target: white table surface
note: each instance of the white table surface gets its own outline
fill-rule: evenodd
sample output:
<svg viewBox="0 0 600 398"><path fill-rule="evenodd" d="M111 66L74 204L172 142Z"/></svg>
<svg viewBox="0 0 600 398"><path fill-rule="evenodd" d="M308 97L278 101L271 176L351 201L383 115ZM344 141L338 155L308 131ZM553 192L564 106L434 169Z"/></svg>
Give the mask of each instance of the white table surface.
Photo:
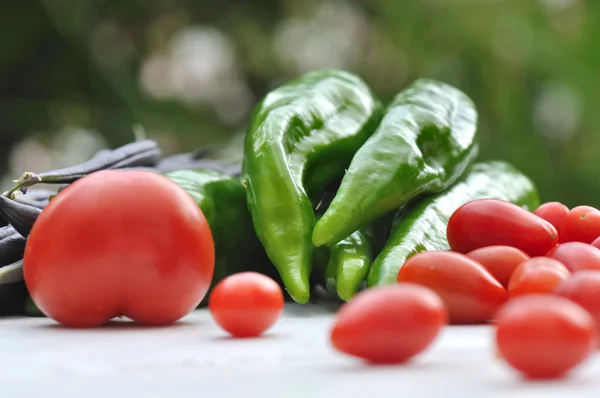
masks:
<svg viewBox="0 0 600 398"><path fill-rule="evenodd" d="M448 327L432 347L408 365L375 367L336 352L328 345L328 333L333 321L332 310L309 304L304 306L288 305L283 317L264 337L256 339L232 340L214 324L207 311L197 310L175 325L161 328L135 327L122 323L97 329L75 330L65 328L46 318L7 318L0 320L0 351L2 398L54 396L60 397L129 397L160 398L183 397L337 398L495 397L510 397L571 398L600 396L600 352L574 371L569 378L552 382L526 382L494 356L491 328L487 326L465 327Z"/></svg>

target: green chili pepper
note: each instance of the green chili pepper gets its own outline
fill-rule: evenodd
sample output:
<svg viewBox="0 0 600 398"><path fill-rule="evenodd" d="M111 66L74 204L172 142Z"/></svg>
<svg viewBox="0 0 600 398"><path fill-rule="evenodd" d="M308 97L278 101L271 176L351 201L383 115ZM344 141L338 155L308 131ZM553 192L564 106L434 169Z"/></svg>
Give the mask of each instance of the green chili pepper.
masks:
<svg viewBox="0 0 600 398"><path fill-rule="evenodd" d="M318 284L324 287L332 294L345 301L351 299L366 282L367 275L374 257L383 247L389 235L394 213L392 212L358 231L353 232L350 236L331 246L321 247L317 249L315 264L319 272L314 278ZM315 209L318 218L322 215L323 211L330 203L339 187L339 180L326 188Z"/></svg>
<svg viewBox="0 0 600 398"><path fill-rule="evenodd" d="M374 261L370 269L368 280L368 287L395 283L398 272L407 259L419 252L437 250L449 250L446 234L447 223L454 211L467 202L482 198L492 198L510 201L532 211L539 206L540 202L535 186L529 178L522 174L510 164L502 161L490 161L481 163L475 163L464 177L447 190L423 199L416 200L398 211L393 224L391 235L382 251Z"/></svg>
<svg viewBox="0 0 600 398"><path fill-rule="evenodd" d="M371 243L366 234L361 231L356 231L347 238L330 247L326 247L318 258L316 262L317 267L323 276L321 282L328 291L346 302L355 295L365 281L369 271L373 257Z"/></svg>
<svg viewBox="0 0 600 398"><path fill-rule="evenodd" d="M205 170L179 170L164 174L185 190L195 201L201 209L209 223L215 244L215 270L212 282L211 288L224 278L234 273L245 271L257 271L277 279L277 275L254 231L250 215L247 208L245 190L239 178L216 171L203 169Z"/></svg>
<svg viewBox="0 0 600 398"><path fill-rule="evenodd" d="M314 228L312 239L314 245L319 246L334 244L375 219L398 208L420 194L441 192L454 183L474 160L479 152L476 136L477 113L473 103L465 94L453 87L436 81L421 79L397 95L389 107L376 131L356 153L336 195L330 206Z"/></svg>
<svg viewBox="0 0 600 398"><path fill-rule="evenodd" d="M310 297L310 279L314 258L314 247L311 241L312 230L316 221L310 197L315 197L328 183L341 176L355 153L374 131L383 114L381 104L375 99L367 85L355 75L345 72L333 70L321 70L308 73L268 93L255 109L245 141L243 169L242 173L247 191L247 200L256 232L270 259L278 271L290 296L299 303L306 303Z"/></svg>

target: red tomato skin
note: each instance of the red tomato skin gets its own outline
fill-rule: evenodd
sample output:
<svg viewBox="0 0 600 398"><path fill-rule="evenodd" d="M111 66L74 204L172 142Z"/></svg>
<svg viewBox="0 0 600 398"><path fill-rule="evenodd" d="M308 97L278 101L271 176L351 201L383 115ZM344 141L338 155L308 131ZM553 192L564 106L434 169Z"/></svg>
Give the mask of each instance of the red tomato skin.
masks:
<svg viewBox="0 0 600 398"><path fill-rule="evenodd" d="M537 208L533 213L551 223L556 229L560 233L562 224L565 217L569 213L569 208L565 205L559 202L546 202Z"/></svg>
<svg viewBox="0 0 600 398"><path fill-rule="evenodd" d="M50 201L35 223L27 241L24 258L24 279L32 299L44 314L62 324L71 327L92 327L101 325L118 316L125 316L140 323L162 325L173 323L194 310L207 293L214 271L214 243L209 226L202 212L186 192L166 177L147 171L106 170L91 174L73 183Z"/></svg>
<svg viewBox="0 0 600 398"><path fill-rule="evenodd" d="M509 301L497 314L495 340L499 354L510 366L524 374L528 378L560 378L587 359L596 345L596 341L594 321L590 314L580 306L567 299L555 295L534 294L518 297Z"/></svg>
<svg viewBox="0 0 600 398"><path fill-rule="evenodd" d="M573 275L569 278L561 283L556 289L554 293L560 296L568 299L576 303L589 312L595 320L597 334L600 333L600 271L588 270L582 270Z"/></svg>
<svg viewBox="0 0 600 398"><path fill-rule="evenodd" d="M354 356L375 364L405 363L427 349L435 340L447 321L447 312L441 299L432 291L425 287L410 283L401 283L363 290L342 306L339 310L330 333L330 342L335 349L350 356Z"/></svg>
<svg viewBox="0 0 600 398"><path fill-rule="evenodd" d="M510 246L487 246L467 253L467 256L482 265L488 270L503 287L507 288L511 276L514 270L522 263L531 258L521 250Z"/></svg>
<svg viewBox="0 0 600 398"><path fill-rule="evenodd" d="M592 242L592 246L593 246L600 249L600 237L596 239Z"/></svg>
<svg viewBox="0 0 600 398"><path fill-rule="evenodd" d="M528 294L535 294L552 293L560 283L570 277L571 274L567 267L557 260L546 257L533 257L518 266L513 273L509 281L508 292L509 299L513 299L518 296Z"/></svg>
<svg viewBox="0 0 600 398"><path fill-rule="evenodd" d="M573 273L583 270L600 270L600 249L597 248L591 245L580 242L568 242L559 245L551 250L546 256L557 260L562 263Z"/></svg>
<svg viewBox="0 0 600 398"><path fill-rule="evenodd" d="M560 232L560 243L573 242L580 242L590 244L600 236L600 211L594 207L588 206L576 206L565 216Z"/></svg>
<svg viewBox="0 0 600 398"><path fill-rule="evenodd" d="M495 313L507 300L507 293L503 286L480 264L465 255L449 251L429 251L413 255L401 268L397 277L397 282L409 282L419 284L427 287L439 295L448 310L450 324L477 324L489 322L493 317Z"/></svg>
<svg viewBox="0 0 600 398"><path fill-rule="evenodd" d="M234 274L223 279L213 288L209 298L209 309L213 318L218 325L234 337L241 338L258 337L274 325L280 316L284 308L284 296L281 288L273 279L260 273L248 271Z"/></svg>
<svg viewBox="0 0 600 398"><path fill-rule="evenodd" d="M510 202L494 199L479 199L467 203L456 210L450 218L447 227L447 236L451 249L457 252L466 253L482 247L498 245L510 246L520 249L531 257L542 256L558 243L558 234L554 226L547 221L524 209Z"/></svg>

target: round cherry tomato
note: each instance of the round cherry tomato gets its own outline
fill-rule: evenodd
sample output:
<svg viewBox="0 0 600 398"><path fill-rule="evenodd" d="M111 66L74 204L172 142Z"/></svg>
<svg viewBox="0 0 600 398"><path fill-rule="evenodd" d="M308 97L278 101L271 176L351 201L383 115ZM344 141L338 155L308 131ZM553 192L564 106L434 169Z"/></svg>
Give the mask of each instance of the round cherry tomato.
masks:
<svg viewBox="0 0 600 398"><path fill-rule="evenodd" d="M559 245L550 251L546 256L556 259L562 263L573 273L582 270L600 270L600 249L597 248L591 245L579 242L567 242Z"/></svg>
<svg viewBox="0 0 600 398"><path fill-rule="evenodd" d="M569 208L565 205L559 202L547 202L538 207L533 213L549 222L560 232L563 221L565 217L569 212Z"/></svg>
<svg viewBox="0 0 600 398"><path fill-rule="evenodd" d="M403 363L427 349L434 341L447 321L447 312L441 299L432 291L422 286L408 283L399 283L365 290L357 294L340 308L330 335L330 341L334 348L346 354L360 358L372 363Z"/></svg>
<svg viewBox="0 0 600 398"><path fill-rule="evenodd" d="M471 324L484 323L491 320L498 308L502 306L507 299L507 292L499 282L480 264L463 254L447 251L430 251L416 254L409 259L401 268L397 277L397 282L412 282L428 287L439 295L447 307L451 324Z"/></svg>
<svg viewBox="0 0 600 398"><path fill-rule="evenodd" d="M600 236L600 211L594 207L586 206L579 206L574 208L565 216L560 232L560 242L579 242L591 244L596 239Z"/></svg>
<svg viewBox="0 0 600 398"><path fill-rule="evenodd" d="M227 277L219 282L213 289L209 297L209 310L217 324L235 337L255 337L260 335L272 326L278 319L284 308L284 297L280 286L272 279L265 275L255 272L241 272Z"/></svg>
<svg viewBox="0 0 600 398"><path fill-rule="evenodd" d="M503 287L507 288L511 276L516 267L530 258L526 253L516 248L509 246L488 246L469 252L467 256L483 265L500 283Z"/></svg>
<svg viewBox="0 0 600 398"><path fill-rule="evenodd" d="M534 257L517 266L510 279L508 287L508 294L510 299L520 295L536 293L552 293L559 284L568 278L571 274L564 264L554 259L546 257Z"/></svg>
<svg viewBox="0 0 600 398"><path fill-rule="evenodd" d="M126 316L140 323L161 325L175 322L196 308L207 293L214 271L214 243L209 226L202 212L188 194L170 179L155 173L144 171L107 170L93 173L73 183L52 199L36 221L27 241L24 258L24 279L34 302L44 314L65 325L75 327L91 327L103 324L116 316Z"/></svg>
<svg viewBox="0 0 600 398"><path fill-rule="evenodd" d="M532 294L510 300L499 312L496 321L496 343L499 354L508 364L530 378L559 378L584 361L590 356L596 344L594 320L588 312L574 302L558 296Z"/></svg>
<svg viewBox="0 0 600 398"><path fill-rule="evenodd" d="M594 317L596 325L596 331L600 333L600 271L584 270L578 272L559 284L554 293L573 301L581 306L585 309Z"/></svg>
<svg viewBox="0 0 600 398"><path fill-rule="evenodd" d="M558 241L558 233L552 224L519 206L507 201L492 199L479 199L467 203L456 210L450 218L447 227L447 238L452 250L462 253L466 253L482 247L498 245L511 246L520 249L532 257L545 255Z"/></svg>

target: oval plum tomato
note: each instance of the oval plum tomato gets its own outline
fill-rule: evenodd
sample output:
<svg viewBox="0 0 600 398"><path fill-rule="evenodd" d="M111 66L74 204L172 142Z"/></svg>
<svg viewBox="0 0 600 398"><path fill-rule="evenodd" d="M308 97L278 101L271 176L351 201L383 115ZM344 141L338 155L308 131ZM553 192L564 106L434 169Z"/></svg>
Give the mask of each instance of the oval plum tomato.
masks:
<svg viewBox="0 0 600 398"><path fill-rule="evenodd" d="M360 358L372 363L403 363L427 349L434 341L447 321L447 312L441 299L432 291L422 286L407 283L371 288L360 292L340 308L330 334L330 341L334 348L346 354Z"/></svg>
<svg viewBox="0 0 600 398"><path fill-rule="evenodd" d="M196 308L206 294L213 276L215 259L214 244L210 228L202 212L189 195L170 179L152 172L144 171L105 170L93 173L73 183L52 199L36 221L27 241L24 258L24 276L27 287L34 302L44 314L65 325L75 327L91 327L103 324L116 316L125 316L140 323L162 325L175 322Z"/></svg>
<svg viewBox="0 0 600 398"><path fill-rule="evenodd" d="M578 272L559 284L554 293L558 295L566 298L578 304L590 313L595 320L596 330L600 334L600 271L584 270Z"/></svg>
<svg viewBox="0 0 600 398"><path fill-rule="evenodd" d="M480 264L463 254L447 251L431 251L417 253L409 259L401 268L397 277L397 282L412 282L428 287L439 295L448 310L451 324L471 324L484 323L491 320L498 308L502 306L507 299L507 292L499 282Z"/></svg>
<svg viewBox="0 0 600 398"><path fill-rule="evenodd" d="M579 242L567 242L559 245L551 250L546 256L557 260L564 264L572 273L582 270L600 270L600 249L597 248L591 245Z"/></svg>
<svg viewBox="0 0 600 398"><path fill-rule="evenodd" d="M547 202L538 207L533 213L551 223L556 229L560 233L562 224L565 217L569 213L569 208L565 205L559 202Z"/></svg>
<svg viewBox="0 0 600 398"><path fill-rule="evenodd" d="M284 296L281 288L273 279L260 273L248 271L230 275L219 282L213 289L209 297L209 309L212 316L218 325L235 337L257 337L273 326L284 309Z"/></svg>
<svg viewBox="0 0 600 398"><path fill-rule="evenodd" d="M482 247L498 245L510 246L520 249L532 257L545 255L558 241L558 235L554 226L547 221L524 209L510 202L496 199L479 199L467 203L457 209L450 218L447 227L447 238L452 250L462 253L466 253Z"/></svg>
<svg viewBox="0 0 600 398"><path fill-rule="evenodd" d="M552 293L559 284L571 275L570 271L560 262L554 259L546 257L534 257L524 262L517 267L511 276L508 287L509 300L520 295L538 293Z"/></svg>
<svg viewBox="0 0 600 398"><path fill-rule="evenodd" d="M544 295L532 294L510 300L499 312L496 321L496 343L499 354L508 364L529 378L558 378L563 376L588 358L594 349L596 342L594 321L590 314L577 304L567 299L554 295Z"/></svg>
<svg viewBox="0 0 600 398"><path fill-rule="evenodd" d="M511 276L516 267L530 258L526 253L516 248L509 246L488 246L469 252L467 256L484 266L500 283L503 287L507 288Z"/></svg>
<svg viewBox="0 0 600 398"><path fill-rule="evenodd" d="M579 242L591 244L596 239L600 236L600 211L594 207L586 206L580 206L573 208L565 217L560 232L560 243L571 242Z"/></svg>

